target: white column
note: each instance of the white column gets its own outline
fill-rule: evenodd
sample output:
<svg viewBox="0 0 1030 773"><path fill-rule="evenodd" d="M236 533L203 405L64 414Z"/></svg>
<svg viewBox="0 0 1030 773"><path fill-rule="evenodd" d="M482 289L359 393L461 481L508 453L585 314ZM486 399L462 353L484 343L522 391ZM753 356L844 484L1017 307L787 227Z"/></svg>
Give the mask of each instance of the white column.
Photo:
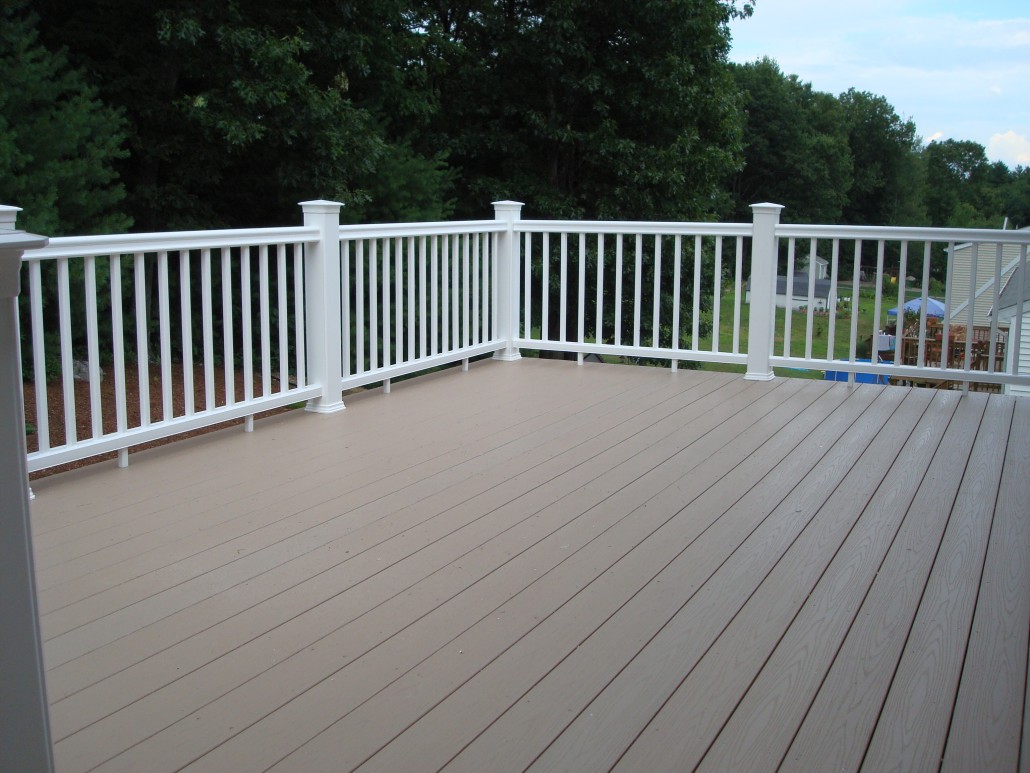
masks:
<svg viewBox="0 0 1030 773"><path fill-rule="evenodd" d="M775 316L775 279L778 251L775 230L779 222L782 205L764 203L752 205L753 215L753 230L751 264L751 294L748 333L747 371L744 379L753 380L771 380L775 377L770 362L772 332Z"/></svg>
<svg viewBox="0 0 1030 773"><path fill-rule="evenodd" d="M342 399L342 320L341 301L340 214L342 204L323 200L301 202L305 225L319 227L320 235L318 242L305 244L305 336L308 365L307 371L309 382L322 386L321 396L308 402L305 410L322 413L333 413L346 408Z"/></svg>
<svg viewBox="0 0 1030 773"><path fill-rule="evenodd" d="M520 351L514 346L514 339L518 330L518 317L519 309L518 296L519 290L518 239L514 233L514 222L520 220L523 203L514 201L494 201L495 219L507 223L507 230L499 234L497 258L498 282L497 313L498 312L499 337L505 341L505 348L495 352L494 359L513 361L521 358Z"/></svg>
<svg viewBox="0 0 1030 773"><path fill-rule="evenodd" d="M0 215L0 493L0 621L0 673L4 682L3 697L0 707L0 757L3 769L14 771L52 771L53 765L34 572L26 455L24 413L17 325L20 266L23 250L46 246L48 238L12 230L16 208L4 207Z"/></svg>

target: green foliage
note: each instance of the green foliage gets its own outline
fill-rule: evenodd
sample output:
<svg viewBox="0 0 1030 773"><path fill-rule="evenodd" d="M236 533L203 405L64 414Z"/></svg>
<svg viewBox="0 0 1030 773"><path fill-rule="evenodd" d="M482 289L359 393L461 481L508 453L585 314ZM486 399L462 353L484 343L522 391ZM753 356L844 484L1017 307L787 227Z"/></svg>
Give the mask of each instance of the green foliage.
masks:
<svg viewBox="0 0 1030 773"><path fill-rule="evenodd" d="M922 201L923 196L922 169L919 163L919 141L914 124L899 117L892 106L882 97L852 89L839 96L848 137L848 143L852 161L852 181L847 193L847 200L842 214L845 222L860 225L919 225L925 223Z"/></svg>
<svg viewBox="0 0 1030 773"><path fill-rule="evenodd" d="M999 228L1007 217L1010 227L1030 223L1030 172L1020 167L1011 172L1004 164L988 162L984 148L975 142L948 140L923 147L913 122L902 120L885 98L851 89L837 97L813 91L810 85L782 72L773 60L766 59L732 68L745 106L744 167L728 180L733 193L735 217L750 219L749 204L767 200L785 205L783 219L788 222L847 223L862 225L921 225ZM888 248L887 266L896 266L899 258L896 246Z"/></svg>
<svg viewBox="0 0 1030 773"><path fill-rule="evenodd" d="M710 214L722 204L719 181L738 164L740 127L736 96L725 64L729 41L727 23L733 4L704 0L641 3L531 0L520 3L480 0L460 9L425 2L416 23L427 36L429 85L440 103L425 138L433 148L446 148L457 173L458 211L465 215L481 212L485 200L514 197L527 202L532 213L548 217L688 218Z"/></svg>
<svg viewBox="0 0 1030 773"><path fill-rule="evenodd" d="M63 53L51 53L39 43L34 16L26 11L24 3L17 2L0 5L0 81L5 85L0 92L0 202L20 206L19 228L49 235L119 232L131 225L129 219L118 211L125 194L112 165L117 159L124 158L125 121L119 112L103 105L81 71L70 67Z"/></svg>
<svg viewBox="0 0 1030 773"><path fill-rule="evenodd" d="M121 0L49 0L44 3L44 28L50 44L67 46L73 59L90 69L107 100L123 106L131 122L130 155L121 170L132 195L128 203L141 229L259 225L296 221L298 200L331 198L352 206L363 204L389 144L372 106L387 110L397 102L398 75L383 78L389 86L373 94L366 83L387 70L403 50L391 42L400 29L398 8L391 2L364 3L360 9L345 2L315 9L313 4L168 2L153 5ZM348 93L358 82L367 106L357 103ZM376 58L381 51L396 52L380 65Z"/></svg>
<svg viewBox="0 0 1030 773"><path fill-rule="evenodd" d="M731 179L738 218L750 218L749 205L759 201L769 201L785 205L783 219L788 222L837 222L841 218L852 177L852 163L842 107L832 96L815 91L796 77L784 75L774 61L767 59L733 67L733 75L743 98L746 121L744 140L745 167Z"/></svg>

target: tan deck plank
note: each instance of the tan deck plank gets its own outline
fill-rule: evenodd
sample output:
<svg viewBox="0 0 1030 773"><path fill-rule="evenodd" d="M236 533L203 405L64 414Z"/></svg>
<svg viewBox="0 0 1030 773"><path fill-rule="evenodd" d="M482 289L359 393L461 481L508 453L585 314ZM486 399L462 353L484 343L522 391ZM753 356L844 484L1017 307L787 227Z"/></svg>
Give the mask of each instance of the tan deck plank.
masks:
<svg viewBox="0 0 1030 773"><path fill-rule="evenodd" d="M576 424L562 426L569 431L550 443L541 441L540 455L531 449L502 467L498 466L492 473L475 476L437 495L420 499L416 504L427 522L434 514L456 506L479 491L486 491L503 481L505 486L492 492L499 495L511 489L519 491L519 475L526 474L534 477L525 485L538 485L547 479L540 474L562 469L562 459L571 464L584 452L592 451L591 441L601 444L625 431L638 431L665 417L668 411L662 408L664 401L652 406L648 400L642 400L640 409L609 418L613 426L602 434L578 433ZM366 549L393 535L397 528L394 520L374 520L362 526L355 522L361 513L352 511L341 523L344 528L342 535L332 540L327 532L325 549L315 553L293 557L272 572L283 577L279 584L268 585L263 591L270 597L309 577L314 577L343 561L348 550L351 560L358 555L360 547ZM149 625L143 632L154 632L155 638L147 637L135 648L145 655L153 655L158 644L168 645L196 630L196 626L213 621L195 606L169 619L169 624ZM688 392L695 395L706 394L720 388L720 381L696 380ZM229 616L247 607L226 608L226 600L215 601L214 615ZM58 689L61 696L76 688L63 686L60 667L56 677L51 673L50 690ZM255 586L269 579L269 572L246 585L248 599L260 595L261 591ZM109 672L98 662L72 665L83 666L91 674ZM658 402L656 393L633 392L630 396L648 397ZM536 469L532 467L550 463L549 452L556 461L551 469ZM413 528L418 524L405 517L402 521L405 528ZM680 387L667 386L671 393L688 393ZM606 427L604 423L594 422L598 428ZM429 504L437 505L438 510L430 510ZM347 541L345 545L336 545L339 540ZM583 420L590 421L592 417L588 413Z"/></svg>
<svg viewBox="0 0 1030 773"><path fill-rule="evenodd" d="M843 545L756 679L744 696L704 757L702 769L776 770L785 754L845 636L898 531L932 456L924 450L937 448L960 398L955 394L917 390L912 393L932 406L897 446L892 442L884 452L889 469ZM891 433L910 427L900 425L896 417L886 428ZM833 504L844 512L849 509L846 501ZM854 473L861 477L865 466Z"/></svg>
<svg viewBox="0 0 1030 773"><path fill-rule="evenodd" d="M43 614L44 633L50 638L81 625L83 621L95 620L148 596L150 588L165 589L184 579L196 577L246 554L250 556L273 540L281 542L284 516L308 510L304 518L299 518L291 525L303 527L317 511L339 510L344 500L352 510L374 500L381 491L379 485L362 492L361 481L348 474L346 485L331 480L318 486L311 485L303 498L291 497L277 504L263 502L257 508L249 497L236 507L222 508L221 522L201 529L187 519L168 527L164 549L158 536L152 551L161 553L157 558L145 551L126 560L98 569L87 583L66 583L65 588L86 585L84 603L76 606L69 604ZM569 425L582 426L582 417L589 410L604 412L607 400L591 403L586 398L576 411L542 426L535 422L510 432L507 442L499 443L497 437L469 440L465 459L449 467L448 475L474 477L516 455L543 437L561 433ZM635 399L648 403L653 393L646 390L628 390L616 394L610 409ZM398 454L392 464L393 468L407 472L416 467L411 462L418 458ZM395 488L402 489L405 476L383 474L391 468L380 464L379 479L401 480ZM231 549L217 549L231 540ZM101 592L88 593L99 586ZM126 584L137 577L143 580Z"/></svg>
<svg viewBox="0 0 1030 773"><path fill-rule="evenodd" d="M979 587L1012 417L1013 398L990 397L935 563L889 692L862 765L867 769L881 771L909 771L937 767L942 759Z"/></svg>
<svg viewBox="0 0 1030 773"><path fill-rule="evenodd" d="M534 763L534 770L567 769L582 762L594 769L610 769L646 730L687 674L693 673L783 555L805 527L817 507L830 493L902 400L905 393L874 388L858 390L852 399L860 413L856 416L840 415L826 437L815 434L808 442L819 450L816 461L778 470L778 476L790 484L779 498L765 497L766 514L744 540L721 551L722 563L714 574L666 618L631 663L624 667L581 711ZM829 491L802 485L811 475L830 483ZM689 733L691 729L677 727L676 733ZM867 408L861 404L863 396L870 401Z"/></svg>
<svg viewBox="0 0 1030 773"><path fill-rule="evenodd" d="M1030 467L1030 400L1017 400L1009 435L998 500L974 619L942 767L946 773L963 773L967 771L1016 770L1019 764L1020 742L1024 697L1018 686L1025 682L1030 620L1030 520L1026 517L1030 502L1030 477L1025 473Z"/></svg>
<svg viewBox="0 0 1030 773"><path fill-rule="evenodd" d="M267 491L273 488L271 481L246 482L234 477L231 469L205 463L203 453L182 454L181 446L171 445L130 456L132 473L109 477L97 476L98 468L110 473L111 463L62 474L59 479L45 478L35 482L36 491L48 491L48 506L36 525L35 537L45 543L49 532L98 519L125 518L124 509L137 510L144 506L167 507L165 495L204 497L226 494L233 498L241 491L249 492L265 483ZM454 371L443 371L419 377L409 385L399 386L389 398L391 407L400 408L415 427L448 415L447 395L458 388L452 379ZM211 435L191 440L191 448L200 450L214 443L231 446L233 455L260 472L271 472L281 468L281 460L268 455L261 432L246 434L237 427L230 427ZM401 419L394 412L365 404L381 397L379 390L347 397L348 410L331 418L333 422L343 422L365 437L374 451L383 448L373 431L379 427L391 428ZM322 459L324 446L336 443L332 435L320 433L280 432L277 439L287 457L304 464ZM496 367L499 363L484 361L472 364L471 368L487 395L503 389L512 374ZM324 427L327 416L295 412L257 422L257 430L286 426L282 422L305 421L311 426ZM155 467L154 459L161 459L160 467L173 462L180 476L167 476ZM421 396L421 415L411 415L411 402ZM556 372L555 377L560 380L570 377ZM473 397L470 408L480 404L478 399ZM418 395L408 393L416 383ZM74 481L74 495L68 485ZM356 449L353 458L361 458ZM226 482L233 483L227 492Z"/></svg>
<svg viewBox="0 0 1030 773"><path fill-rule="evenodd" d="M411 629L390 640L335 675L337 688L324 684L267 718L202 761L201 769L216 769L220 761L242 758L247 766L261 767L278 760L286 748L300 746L330 725L329 731L318 736L319 743L332 745L333 765L343 768L375 751L377 740L403 729L406 716L436 701L437 690L449 691L448 685L466 678L533 627L635 544L632 535L640 533L640 524L626 516L643 493L662 488L662 477L687 480L700 489L712 481L695 468L751 421L734 408L732 418L717 417L704 428L684 435L633 477L614 482L602 497L584 489L590 500L559 502L552 508L554 516L571 507L582 514L550 539L508 563L486 582L454 598ZM746 411L783 401L779 389L755 401ZM289 733L293 739L289 744L269 744L266 739ZM346 749L336 749L332 739L342 733L347 738ZM391 675L384 681L373 678L376 671ZM375 721L382 711L388 715L384 723ZM684 458L684 443L693 453ZM394 697L399 690L404 696L399 703ZM289 763L304 767L304 760ZM360 731L349 732L356 723Z"/></svg>
<svg viewBox="0 0 1030 773"><path fill-rule="evenodd" d="M60 753L64 747L72 759L88 759L103 752L94 749L95 742L117 748L108 731L123 738L123 715L134 717L136 739L181 717L184 702L191 710L222 693L226 694L203 711L211 720L204 723L204 732L189 737L196 744L208 743L200 737L209 731L214 742L222 740L222 718L233 719L233 712L223 715L222 706L237 703L243 716L256 710L268 712L277 704L254 699L256 694L281 696L280 701L320 681L324 671L324 651L335 652L341 644L355 658L363 651L354 642L367 641L365 647L374 647L381 637L377 625L404 627L424 613L426 600L436 598L440 604L477 578L459 566L447 572L438 572L422 592L399 595L409 583L391 589L380 578L372 588L394 594L395 602L375 608L370 615L350 625L342 625L367 611L361 588L339 596L339 604L349 603L352 609L313 652L281 660L277 666L250 680L243 691L224 693L247 679L249 673L239 674L240 669L265 669L281 657L273 652L276 639L288 646L283 655L303 650L312 637L298 630L301 624L273 632L272 642L263 637L248 645L245 651L229 653L197 672L124 711L109 716L57 747ZM498 549L521 550L516 534L530 545L562 524L532 511L548 505L568 491L603 476L605 480L590 495L604 498L604 487L617 484L618 477L633 474L634 468L648 463L649 455L662 453L662 444L656 442L673 430L658 425L650 431L636 432L626 441L596 456L592 466L580 465L547 486L532 488L522 497L490 513L495 530L507 531ZM718 423L723 406L718 394L689 405L699 422ZM176 732L161 734L155 742L169 741L173 754L189 753L190 746L171 739L196 723L177 723ZM498 564L496 552L478 551L470 562L481 566L480 572L487 576ZM321 608L307 617L321 627L340 618ZM455 551L449 542L434 546L443 564L455 559ZM739 410L747 406L751 398L743 395L724 403ZM390 574L404 580L411 570L401 566ZM575 517L551 505L551 516ZM522 513L523 526L512 526L512 514ZM477 538L481 541L493 539L492 533L483 531ZM396 612L399 604L407 610L403 615ZM474 540L461 549L470 549L477 544ZM327 635L320 627L315 637ZM616 475L604 475L614 467ZM460 533L455 539L470 539Z"/></svg>
<svg viewBox="0 0 1030 773"><path fill-rule="evenodd" d="M932 460L895 539L834 662L782 763L782 770L803 772L818 769L856 771L861 763L902 652L942 538L987 401L985 396L972 394L962 397L940 445L935 449Z"/></svg>
<svg viewBox="0 0 1030 773"><path fill-rule="evenodd" d="M122 610L116 610L92 625L98 641L108 641L139 627L140 622L160 616L163 609L146 609L154 604L183 604L197 600L197 593L208 595L241 581L239 573L244 577L275 564L280 556L293 556L321 546L324 536L321 530L327 520L338 519L349 512L348 523L355 523L357 514L364 507L398 507L417 501L434 492L419 483L427 480L438 489L475 476L517 443L513 440L496 449L471 447L479 453L468 455L448 466L434 459L431 470L414 473L412 467L406 467L399 472L362 490L361 494L335 495L332 485L313 494L313 501L291 502L285 512L275 508L262 508L261 512L270 511L276 517L264 528L246 535L246 539L223 542L194 561L204 561L204 570L229 565L215 573L210 573L201 581L202 572L187 562L185 566L167 570L174 577L196 578L195 582L165 592L165 598L145 601ZM77 631L73 637L61 637L59 631L47 626L49 616L43 615L44 633L47 637L51 662L57 664L82 653L84 647L96 646L97 642ZM534 442L535 433L529 432L523 438L530 443ZM65 641L74 641L76 646L65 652ZM274 544L274 549L258 550Z"/></svg>
<svg viewBox="0 0 1030 773"><path fill-rule="evenodd" d="M545 390L533 380L521 380L523 388L538 390L537 411L524 401L513 401L520 384L519 378L479 390L454 389L450 398L460 394L469 409L456 416L439 413L431 422L418 419L418 404L414 395L394 394L380 399L380 406L366 399L341 414L317 418L339 430L334 436L323 427L312 436L325 439L289 459L299 473L285 485L274 485L274 473L283 459L267 458L260 465L246 460L247 469L255 476L255 483L242 499L256 501L267 498L287 502L337 480L341 469L347 470L347 482L355 488L382 478L381 466L397 471L398 456L423 463L465 450L464 444L480 439L487 441L500 433L546 425L553 415L560 415L577 400L574 381L558 378L554 390ZM196 508L182 523L170 523L163 509L149 514L137 506L112 511L100 530L92 518L67 527L41 538L39 569L45 572L51 565L62 564L62 572L44 573L45 589L53 583L77 579L71 559L80 554L86 567L102 566L108 553L115 562L124 554L135 555L150 542L160 545L163 536L186 531L193 522L210 527L211 518L224 518L221 507L240 502L239 491L230 487L212 497L207 491L195 496ZM225 475L239 480L235 456L221 466ZM372 435L371 447L362 450L350 440L365 435ZM371 416L386 413L392 419L377 426ZM186 503L191 499L185 491L177 493L177 500ZM613 376L614 385L630 378L620 373ZM247 441L237 436L235 446ZM440 429L446 427L451 431L441 436ZM600 390L613 388L605 381ZM46 536L55 544L48 548ZM476 431L466 435L465 428Z"/></svg>
<svg viewBox="0 0 1030 773"><path fill-rule="evenodd" d="M683 602L682 588L697 588L713 573L724 555L748 535L774 502L789 490L788 476L776 474L786 462L781 465L749 489L728 476L715 488L677 512L677 503L671 503L675 516L633 554L640 567L652 566L650 579L641 591L608 616L594 619L594 630L569 631L568 617L574 621L583 616L571 610L555 617L552 625L557 629L546 637L534 631L536 642L522 642L451 696L426 717L370 761L370 770L404 766L404 752L409 760L431 746L433 736L451 735L458 746L475 733L479 733L447 767L452 770L522 770L638 651L652 633L669 619ZM799 453L816 461L815 446L798 433L791 447L789 431L775 436L767 445L792 459ZM586 594L576 601L587 610L606 607L601 600L608 593L599 579L592 599ZM740 505L750 500L758 504L749 515ZM448 760L429 757L434 767ZM595 764L593 760L582 759L584 770ZM561 638L572 633L571 644Z"/></svg>
<svg viewBox="0 0 1030 773"><path fill-rule="evenodd" d="M890 741L881 713L920 706L919 691L906 686L927 663L906 647L958 609L959 625L938 625L948 666L921 732L932 737L924 766L936 770L942 748L948 770L1028 767L1030 604L1030 529L1025 516L1030 483L1030 400L807 381L747 382L736 375L529 360L517 363L477 362L467 375L454 370L348 398L348 410L330 417L297 412L260 421L252 435L233 428L136 455L128 471L107 464L39 480L33 519L47 564L39 569L48 617L48 683L59 770L346 770L434 770L606 769L619 758L624 769L686 768L700 758L713 769L859 769L873 734ZM865 767L914 765L908 742Z"/></svg>
<svg viewBox="0 0 1030 773"><path fill-rule="evenodd" d="M207 663L228 646L243 644L258 634L291 620L297 608L314 607L447 535L451 531L496 508L521 491L541 486L597 453L597 448L663 422L680 402L665 399L656 404L628 405L618 414L605 405L606 419L613 427L601 432L608 425L589 413L576 415L593 424L592 433L576 425L553 441L539 433L540 447L529 451L490 474L483 474L417 503L418 514L401 512L330 542L316 555L293 558L251 583L229 600L217 596L204 603L212 617L192 608L145 630L149 635L105 652L121 652L121 663L138 661L134 666L67 701L57 702L54 721L59 728L66 713L81 721L106 715L112 705L123 706L159 687ZM686 404L718 389L720 381L696 380L690 389L669 385L669 394L676 394ZM198 618L215 622L185 645L170 649L163 637L172 635L185 639ZM354 573L355 563L364 559L365 573ZM495 519L498 531L511 522ZM98 666L94 662L88 670L95 675ZM312 595L311 587L316 587L321 595ZM375 547L375 554L361 555ZM430 562L422 560L424 572ZM656 402L663 395L650 395ZM447 519L435 517L447 513Z"/></svg>
<svg viewBox="0 0 1030 773"><path fill-rule="evenodd" d="M586 577L572 578L559 571L533 596L522 599L527 626L520 630L514 647L508 648L495 621L488 618L453 643L466 653L473 652L480 657L467 665L453 646L437 652L389 693L378 694L375 706L371 702L283 762L284 769L298 770L320 765L342 752L346 765L362 761L362 753L369 754L401 730L448 695L462 680L443 681L433 675L459 666L466 679L473 678L472 691L481 703L463 701L459 695L432 713L446 729L434 734L434 723L415 725L413 741L398 748L401 752L422 746L421 755L429 755L430 747L419 744L419 738L446 737L458 742L471 730L470 720L498 689L510 693L509 701L518 698L518 685L530 683L547 672L636 593L724 511L727 498L733 503L805 436L805 427L793 427L794 443L786 442L792 432L781 433L784 419L771 416L772 425L760 431L758 424L737 438L725 456L707 455L698 467L636 511L633 523L626 523L625 528L644 535L622 539L614 529L608 540L623 545L603 559L585 553L562 569L586 571ZM375 737L357 749L341 749L352 728L375 729ZM381 757L370 760L370 769L388 769L404 761L394 756L392 743ZM407 716L389 721L386 716L390 702L395 705L402 694ZM674 518L685 503L700 502L692 518ZM540 607L557 611L542 620L534 619L533 610ZM811 413L819 415L837 402L831 399ZM511 624L511 608L502 616L506 626ZM790 416L804 411L804 404L789 411ZM641 500L638 494L628 493L630 503ZM761 447L764 459L755 461L754 454ZM495 668L491 663L503 652L504 657ZM655 535L656 528L667 523L669 527ZM740 465L745 458L755 464ZM414 691L418 703L410 701Z"/></svg>
<svg viewBox="0 0 1030 773"><path fill-rule="evenodd" d="M845 434L797 489L770 517L771 523L777 520L775 540L751 546L753 558L742 552L742 560L768 560L769 556L782 555L694 668L684 676L676 690L620 760L621 769L692 769L705 759L704 769L775 770L773 756L759 753L756 759L720 759L717 743L711 763L706 754L719 737L740 699L753 685L778 644L793 628L805 604L811 601L835 556L849 537L930 400L924 394L908 392L907 400L886 416L867 411L861 424ZM826 620L813 620L809 632L825 636ZM747 725L738 727L737 739L747 740L740 730L755 730ZM721 753L739 751L735 746Z"/></svg>

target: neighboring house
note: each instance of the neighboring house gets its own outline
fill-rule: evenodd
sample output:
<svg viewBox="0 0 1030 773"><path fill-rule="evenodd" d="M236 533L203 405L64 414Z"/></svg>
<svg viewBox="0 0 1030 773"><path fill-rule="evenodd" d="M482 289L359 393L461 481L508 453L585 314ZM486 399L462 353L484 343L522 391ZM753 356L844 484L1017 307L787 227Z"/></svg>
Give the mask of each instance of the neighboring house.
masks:
<svg viewBox="0 0 1030 773"><path fill-rule="evenodd" d="M997 262L997 246L992 244L966 243L955 246L952 264L952 279L950 301L950 323L966 325L968 321L969 291L974 255L976 259L975 299L973 306L973 324L977 326L991 325L990 313L995 297L994 281ZM1019 245L1004 245L1002 251L999 287L1003 289L1018 264Z"/></svg>
<svg viewBox="0 0 1030 773"><path fill-rule="evenodd" d="M788 304L794 309L809 307L809 278L807 273L794 273L789 299L788 296L788 278L784 276L777 276L775 307L786 308ZM829 279L816 279L813 284L812 291L812 308L818 310L827 310L831 284ZM746 288L745 302L750 303L750 279Z"/></svg>
<svg viewBox="0 0 1030 773"><path fill-rule="evenodd" d="M829 279L829 261L816 255L814 258L815 274L816 279ZM808 265L809 255L802 255L796 261L797 273L808 273Z"/></svg>
<svg viewBox="0 0 1030 773"><path fill-rule="evenodd" d="M1030 272L1025 265L1014 270L1000 295L997 311L998 326L1006 326L1010 329L1009 342L1006 353L1006 371L1022 375L1030 374ZM1008 394L1030 396L1030 387L1005 385L1004 392ZM1016 329L1016 318L1021 297L1022 299L1022 331Z"/></svg>

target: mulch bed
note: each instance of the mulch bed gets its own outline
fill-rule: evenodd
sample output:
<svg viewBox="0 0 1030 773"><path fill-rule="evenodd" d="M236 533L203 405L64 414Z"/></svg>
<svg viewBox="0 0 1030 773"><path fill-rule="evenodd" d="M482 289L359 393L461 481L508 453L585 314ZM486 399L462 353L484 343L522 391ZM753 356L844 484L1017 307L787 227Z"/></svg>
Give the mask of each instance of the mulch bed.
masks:
<svg viewBox="0 0 1030 773"><path fill-rule="evenodd" d="M47 410L51 448L65 444L64 404L64 388L58 379L47 383ZM92 414L89 382L76 380L74 384L76 433L79 439L92 437ZM112 369L107 368L100 383L102 427L105 434L116 431L115 387ZM134 366L126 369L126 405L127 428L141 426L138 372ZM27 449L30 453L39 449L39 436L30 429L38 426L35 385L26 381L23 385L26 422L31 426L26 435ZM163 419L163 403L160 365L152 364L149 369L150 419L154 424ZM190 437L201 435L229 426L243 424L244 419L240 418L131 447L130 453L163 445ZM180 363L172 365L172 416L185 416L184 368ZM31 473L30 479L36 479L103 461L117 458L117 452L112 452ZM205 410L204 369L198 364L194 369L194 411ZM214 406L226 405L224 374L222 368L215 368ZM241 370L235 373L235 399L240 401L244 393L244 377ZM292 407L284 407L255 414L255 419L289 411ZM261 395L260 373L255 375L254 394ZM279 386L276 381L272 388L278 392Z"/></svg>

